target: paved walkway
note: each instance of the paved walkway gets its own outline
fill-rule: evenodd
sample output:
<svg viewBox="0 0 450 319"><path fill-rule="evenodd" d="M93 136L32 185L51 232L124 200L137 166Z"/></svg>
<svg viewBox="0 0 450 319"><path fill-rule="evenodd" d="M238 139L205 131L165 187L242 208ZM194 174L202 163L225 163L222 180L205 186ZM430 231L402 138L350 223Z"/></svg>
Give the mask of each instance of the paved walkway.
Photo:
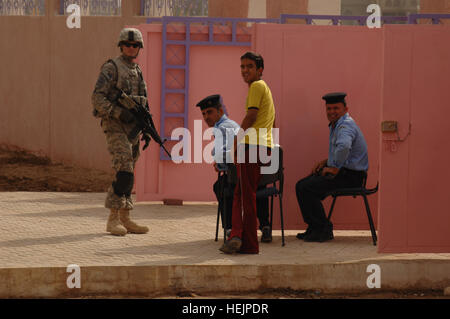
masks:
<svg viewBox="0 0 450 319"><path fill-rule="evenodd" d="M214 239L217 205L213 204L190 203L182 206L166 206L161 203L137 203L132 215L139 223L149 226L150 230L149 234L139 235L129 234L124 237L111 236L105 232L107 212L103 206L104 194L92 193L53 193L5 192L0 194L0 270L59 267L66 267L70 264L76 264L82 267L185 266L305 266L359 264L365 266L374 263L401 262L436 262L450 270L450 254L378 254L372 243L369 231L335 231L335 240L325 243L308 243L294 238L298 231L285 231L286 239L286 246L281 248L281 231L274 231L274 241L269 244L260 243L260 255L228 255L221 253L218 249L222 243L222 232L217 243ZM448 285L450 278L450 272L446 273L444 269L441 285Z"/></svg>

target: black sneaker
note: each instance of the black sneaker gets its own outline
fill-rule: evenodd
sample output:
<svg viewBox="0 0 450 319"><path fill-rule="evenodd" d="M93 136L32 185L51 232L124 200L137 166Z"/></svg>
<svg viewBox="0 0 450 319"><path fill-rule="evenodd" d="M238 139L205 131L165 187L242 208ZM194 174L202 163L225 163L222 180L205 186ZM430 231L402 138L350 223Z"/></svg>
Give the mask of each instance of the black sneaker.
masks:
<svg viewBox="0 0 450 319"><path fill-rule="evenodd" d="M268 243L272 242L272 234L270 226L264 226L262 229L262 233L261 242Z"/></svg>

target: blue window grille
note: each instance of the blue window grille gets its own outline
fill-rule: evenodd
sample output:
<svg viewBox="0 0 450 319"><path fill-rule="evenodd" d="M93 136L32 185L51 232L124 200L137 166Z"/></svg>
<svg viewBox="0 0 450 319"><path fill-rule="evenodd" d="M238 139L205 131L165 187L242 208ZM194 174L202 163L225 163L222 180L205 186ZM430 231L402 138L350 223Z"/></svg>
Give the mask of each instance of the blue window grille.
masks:
<svg viewBox="0 0 450 319"><path fill-rule="evenodd" d="M75 4L80 7L82 16L121 16L121 0L60 0L59 13L61 15L67 14L67 7L71 4Z"/></svg>
<svg viewBox="0 0 450 319"><path fill-rule="evenodd" d="M0 16L45 16L45 0L0 0Z"/></svg>
<svg viewBox="0 0 450 319"><path fill-rule="evenodd" d="M408 23L411 24L418 24L418 20L422 20L423 19L431 21L432 24L441 24L443 19L448 20L450 19L450 14L412 14L408 16Z"/></svg>
<svg viewBox="0 0 450 319"><path fill-rule="evenodd" d="M141 15L149 17L176 16L203 17L208 16L208 0L141 0Z"/></svg>

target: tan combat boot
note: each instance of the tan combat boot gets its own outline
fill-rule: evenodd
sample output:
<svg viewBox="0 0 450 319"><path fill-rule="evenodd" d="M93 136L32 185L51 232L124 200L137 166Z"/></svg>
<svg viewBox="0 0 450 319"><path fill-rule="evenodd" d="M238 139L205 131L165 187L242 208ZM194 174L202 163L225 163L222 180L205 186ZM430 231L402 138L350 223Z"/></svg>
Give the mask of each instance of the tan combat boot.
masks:
<svg viewBox="0 0 450 319"><path fill-rule="evenodd" d="M119 210L120 220L121 222L125 228L126 228L129 233L140 234L144 234L148 232L149 228L145 226L140 226L130 219L130 213L128 209L121 209Z"/></svg>
<svg viewBox="0 0 450 319"><path fill-rule="evenodd" d="M111 211L108 219L106 231L111 233L113 235L119 236L123 236L127 234L127 230L121 223L119 219L119 211L116 209L111 209Z"/></svg>

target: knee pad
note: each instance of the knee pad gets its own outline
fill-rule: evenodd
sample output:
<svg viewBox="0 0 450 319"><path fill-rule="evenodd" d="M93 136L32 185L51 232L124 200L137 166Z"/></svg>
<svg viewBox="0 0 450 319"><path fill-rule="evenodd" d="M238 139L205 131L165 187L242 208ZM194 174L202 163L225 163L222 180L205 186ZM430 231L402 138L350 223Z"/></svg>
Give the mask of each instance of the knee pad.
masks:
<svg viewBox="0 0 450 319"><path fill-rule="evenodd" d="M115 194L119 196L128 195L130 195L133 187L134 181L134 175L135 174L124 171L118 171L116 175L116 181L112 184L114 191Z"/></svg>

